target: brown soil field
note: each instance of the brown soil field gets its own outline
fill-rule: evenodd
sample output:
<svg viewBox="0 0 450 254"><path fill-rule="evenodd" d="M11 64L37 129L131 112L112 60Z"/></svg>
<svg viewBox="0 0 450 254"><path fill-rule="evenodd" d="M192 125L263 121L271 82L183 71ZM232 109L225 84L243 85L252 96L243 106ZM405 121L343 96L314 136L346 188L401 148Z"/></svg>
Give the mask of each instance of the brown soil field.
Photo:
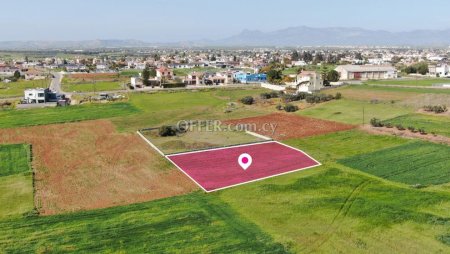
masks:
<svg viewBox="0 0 450 254"><path fill-rule="evenodd" d="M318 119L286 113L275 113L258 117L228 120L223 123L233 125L242 124L246 124L257 128L251 131L270 137L276 140L281 140L311 136L352 129L357 126ZM273 134L269 124L276 124L276 128Z"/></svg>
<svg viewBox="0 0 450 254"><path fill-rule="evenodd" d="M369 133L377 135L390 135L411 139L419 139L431 142L450 145L450 138L444 136L438 135L428 134L424 135L419 133L414 133L408 130L404 130L402 131L395 128L379 127L375 127L368 125L363 125L365 126L360 126L359 129L363 130Z"/></svg>
<svg viewBox="0 0 450 254"><path fill-rule="evenodd" d="M0 143L27 143L32 144L33 159L33 166L35 173L35 203L42 215L48 215L81 210L101 208L147 201L186 193L198 189L193 183L167 161L148 146L136 133L118 133L112 123L106 120L98 120L74 123L0 130Z"/></svg>
<svg viewBox="0 0 450 254"><path fill-rule="evenodd" d="M117 78L119 77L117 73L75 73L77 74L72 74L68 75L69 78L78 79L108 79Z"/></svg>

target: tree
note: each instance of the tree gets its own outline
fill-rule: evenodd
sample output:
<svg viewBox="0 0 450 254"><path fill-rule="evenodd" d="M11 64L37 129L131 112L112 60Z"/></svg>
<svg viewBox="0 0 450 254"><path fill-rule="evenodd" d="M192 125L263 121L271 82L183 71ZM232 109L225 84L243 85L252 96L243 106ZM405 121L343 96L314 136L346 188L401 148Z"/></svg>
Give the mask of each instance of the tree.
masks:
<svg viewBox="0 0 450 254"><path fill-rule="evenodd" d="M213 55L210 59L210 61L216 61L217 59L215 55Z"/></svg>
<svg viewBox="0 0 450 254"><path fill-rule="evenodd" d="M156 77L157 74L155 69L153 68L152 67L149 71L150 78L151 77L153 78Z"/></svg>
<svg viewBox="0 0 450 254"><path fill-rule="evenodd" d="M426 63L420 63L416 65L417 73L418 73L422 75L426 75L428 72L428 64Z"/></svg>
<svg viewBox="0 0 450 254"><path fill-rule="evenodd" d="M142 74L143 83L144 85L148 85L149 84L150 74L150 70L148 66L146 66L143 71Z"/></svg>
<svg viewBox="0 0 450 254"><path fill-rule="evenodd" d="M300 57L297 50L293 50L292 54L291 55L291 60L294 61L298 61Z"/></svg>
<svg viewBox="0 0 450 254"><path fill-rule="evenodd" d="M339 71L338 73L336 70L330 70L326 75L326 80L330 82L335 82L339 81L340 77Z"/></svg>
<svg viewBox="0 0 450 254"><path fill-rule="evenodd" d="M307 62L311 62L313 60L313 56L309 51L305 51L303 52L301 57L303 61Z"/></svg>
<svg viewBox="0 0 450 254"><path fill-rule="evenodd" d="M282 71L280 70L275 69L271 69L271 70L267 72L267 78L269 82L278 83L279 83L282 78Z"/></svg>
<svg viewBox="0 0 450 254"><path fill-rule="evenodd" d="M20 79L21 75L19 71L17 70L16 70L13 75L16 80Z"/></svg>

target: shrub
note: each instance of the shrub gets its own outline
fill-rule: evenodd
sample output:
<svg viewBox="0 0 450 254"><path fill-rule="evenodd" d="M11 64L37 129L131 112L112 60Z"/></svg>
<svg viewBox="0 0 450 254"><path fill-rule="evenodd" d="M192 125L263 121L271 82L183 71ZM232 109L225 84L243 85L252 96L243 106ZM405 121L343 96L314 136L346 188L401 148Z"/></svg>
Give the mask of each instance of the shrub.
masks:
<svg viewBox="0 0 450 254"><path fill-rule="evenodd" d="M159 135L163 137L171 136L175 136L177 133L177 128L175 126L171 126L163 125L165 126L161 126L159 130Z"/></svg>
<svg viewBox="0 0 450 254"><path fill-rule="evenodd" d="M418 130L420 134L424 135L428 134L427 133L424 128L419 128Z"/></svg>
<svg viewBox="0 0 450 254"><path fill-rule="evenodd" d="M372 118L370 121L370 124L374 127L382 127L385 125L381 122L382 121L376 118Z"/></svg>
<svg viewBox="0 0 450 254"><path fill-rule="evenodd" d="M270 93L270 97L273 98L279 98L282 94L283 96L283 92L282 91L276 92L277 91L273 91Z"/></svg>
<svg viewBox="0 0 450 254"><path fill-rule="evenodd" d="M299 109L298 106L290 104L286 104L288 105L285 105L284 110L287 112L294 112L298 110Z"/></svg>
<svg viewBox="0 0 450 254"><path fill-rule="evenodd" d="M396 127L397 129L402 131L406 129L400 124L396 125Z"/></svg>
<svg viewBox="0 0 450 254"><path fill-rule="evenodd" d="M386 123L385 126L387 128L393 128L393 125L390 123Z"/></svg>
<svg viewBox="0 0 450 254"><path fill-rule="evenodd" d="M241 101L243 104L248 105L252 105L254 102L254 98L251 96L247 96L243 98L242 97Z"/></svg>
<svg viewBox="0 0 450 254"><path fill-rule="evenodd" d="M408 126L407 129L414 133L415 133L418 131L414 128L416 127L410 126Z"/></svg>
<svg viewBox="0 0 450 254"><path fill-rule="evenodd" d="M261 99L268 99L272 98L270 93L261 93L260 95Z"/></svg>
<svg viewBox="0 0 450 254"><path fill-rule="evenodd" d="M334 98L334 99L338 100L342 98L342 94L339 92L337 92Z"/></svg>
<svg viewBox="0 0 450 254"><path fill-rule="evenodd" d="M449 110L447 109L446 105L437 105L435 106L429 105L423 107L425 111L429 112L433 112L437 114L446 112L447 111Z"/></svg>
<svg viewBox="0 0 450 254"><path fill-rule="evenodd" d="M279 103L276 107L277 110L283 110L283 106L280 104Z"/></svg>

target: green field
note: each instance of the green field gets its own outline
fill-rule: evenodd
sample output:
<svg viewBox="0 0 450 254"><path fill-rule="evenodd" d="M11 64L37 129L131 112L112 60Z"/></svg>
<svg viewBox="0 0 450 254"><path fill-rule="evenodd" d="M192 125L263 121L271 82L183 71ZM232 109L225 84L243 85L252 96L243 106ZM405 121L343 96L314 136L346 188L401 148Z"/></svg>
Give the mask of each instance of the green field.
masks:
<svg viewBox="0 0 450 254"><path fill-rule="evenodd" d="M132 69L126 69L128 70L123 70L119 72L120 76L127 77L132 77L137 76L144 70Z"/></svg>
<svg viewBox="0 0 450 254"><path fill-rule="evenodd" d="M412 79L404 80L400 79L396 80L372 80L365 82L366 84L373 85L388 85L409 86L425 86L423 87L431 86L435 84L437 84L450 83L450 79L443 79L445 78L438 79L434 78L434 79L429 78L431 79Z"/></svg>
<svg viewBox="0 0 450 254"><path fill-rule="evenodd" d="M6 83L0 82L0 98L17 97L23 97L24 95L24 91L25 89L34 88L47 88L50 84L50 80L32 80L28 81L24 80L20 80L16 82Z"/></svg>
<svg viewBox="0 0 450 254"><path fill-rule="evenodd" d="M289 145L299 148L308 153L313 155L317 159L321 161L326 160L332 161L350 156L376 151L384 148L397 146L411 142L407 140L391 136L372 135L358 130L352 130L348 131L344 131L322 135L309 137L301 139L291 139L283 142Z"/></svg>
<svg viewBox="0 0 450 254"><path fill-rule="evenodd" d="M287 253L283 246L274 242L267 234L262 232L257 226L242 219L227 205L214 197L200 193L194 194L146 203L87 212L82 212L58 216L51 216L38 218L16 219L0 221L0 249L7 253L14 253L18 252L27 253L95 252L110 253L256 253Z"/></svg>
<svg viewBox="0 0 450 254"><path fill-rule="evenodd" d="M363 101L344 99L336 100L325 103L321 103L307 109L298 111L300 115L308 116L323 119L346 123L355 124L369 123L370 119L373 118L385 119L392 118L414 112L411 108L387 102L372 103L368 101Z"/></svg>
<svg viewBox="0 0 450 254"><path fill-rule="evenodd" d="M450 89L439 89L429 88L423 87L425 88L417 87L418 88L412 87L407 87L391 86L393 87L385 86L378 86L372 85L374 86L364 85L348 85L350 86L345 86L355 89L369 91L375 91L396 92L406 93L427 94L446 94L450 95Z"/></svg>
<svg viewBox="0 0 450 254"><path fill-rule="evenodd" d="M92 104L76 106L38 109L22 110L6 110L0 111L0 128L8 128L24 126L28 126L49 124L69 122L98 119L108 118L126 115L130 115L140 111L128 103L112 103L110 104Z"/></svg>
<svg viewBox="0 0 450 254"><path fill-rule="evenodd" d="M126 82L103 81L96 81L98 82L88 83L83 83L75 84L67 83L63 83L62 88L63 91L70 92L91 92L106 91L110 91L121 90L125 89L124 85Z"/></svg>
<svg viewBox="0 0 450 254"><path fill-rule="evenodd" d="M233 129L228 130L226 126L216 126L221 128L225 131L218 131L214 130L214 123L211 123L207 126L203 126L199 125L190 127L185 133L181 133L177 136L163 137L159 135L159 129L141 131L141 133L165 154L169 154L197 150L201 150L250 143L265 141L264 139L258 138L242 131L237 131Z"/></svg>
<svg viewBox="0 0 450 254"><path fill-rule="evenodd" d="M446 116L438 116L419 114L409 114L400 116L390 119L383 121L386 123L392 123L393 125L402 124L405 128L409 126L415 127L416 129L420 128L424 128L426 132L431 133L433 132L437 134L445 136L450 137L450 118Z"/></svg>
<svg viewBox="0 0 450 254"><path fill-rule="evenodd" d="M0 145L0 219L12 216L19 216L32 210L34 206L33 201L33 188L31 171L30 166L30 146L22 144L15 144L13 145Z"/></svg>
<svg viewBox="0 0 450 254"><path fill-rule="evenodd" d="M358 169L371 174L387 179L412 185L417 184L425 185L434 184L441 184L450 182L450 147L446 145L433 144L433 143L417 142L396 147L390 148L379 151L359 155L338 161L347 166Z"/></svg>

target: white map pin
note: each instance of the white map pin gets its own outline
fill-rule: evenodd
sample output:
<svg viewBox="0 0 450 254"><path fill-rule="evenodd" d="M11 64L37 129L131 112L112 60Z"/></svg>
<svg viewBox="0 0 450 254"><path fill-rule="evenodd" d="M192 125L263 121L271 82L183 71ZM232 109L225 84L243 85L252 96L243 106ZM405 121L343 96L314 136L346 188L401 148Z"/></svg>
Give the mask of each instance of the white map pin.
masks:
<svg viewBox="0 0 450 254"><path fill-rule="evenodd" d="M250 167L250 166L252 163L252 158L249 154L245 153L244 153L239 156L238 161L239 165L245 170Z"/></svg>

